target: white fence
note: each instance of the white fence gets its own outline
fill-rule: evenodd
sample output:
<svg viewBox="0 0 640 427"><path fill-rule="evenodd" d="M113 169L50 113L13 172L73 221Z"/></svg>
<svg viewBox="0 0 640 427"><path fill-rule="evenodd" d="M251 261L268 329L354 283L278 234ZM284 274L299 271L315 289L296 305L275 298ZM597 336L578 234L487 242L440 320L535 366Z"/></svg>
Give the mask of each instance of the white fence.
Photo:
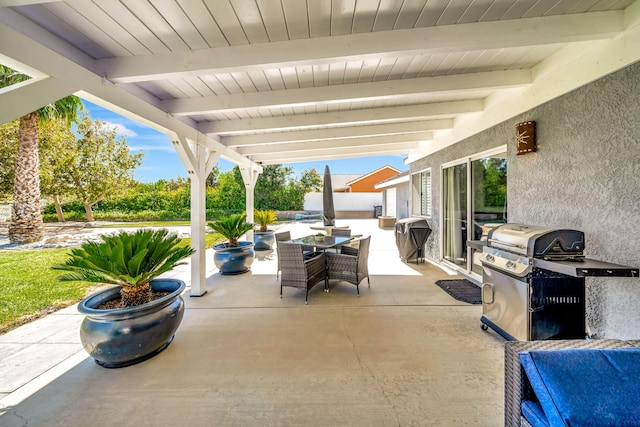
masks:
<svg viewBox="0 0 640 427"><path fill-rule="evenodd" d="M358 193L333 193L334 205L335 212L342 211L369 211L373 212L375 206L382 206L382 192ZM305 211L323 211L322 192L313 192L305 195L304 206Z"/></svg>

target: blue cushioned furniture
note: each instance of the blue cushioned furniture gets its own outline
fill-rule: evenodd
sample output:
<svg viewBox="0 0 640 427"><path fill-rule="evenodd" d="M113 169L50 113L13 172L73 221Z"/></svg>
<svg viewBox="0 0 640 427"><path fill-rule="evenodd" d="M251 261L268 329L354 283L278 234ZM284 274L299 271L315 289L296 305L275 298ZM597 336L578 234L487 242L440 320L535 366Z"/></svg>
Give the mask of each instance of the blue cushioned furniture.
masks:
<svg viewBox="0 0 640 427"><path fill-rule="evenodd" d="M505 426L640 426L640 341L602 340L550 340L552 341L505 342Z"/></svg>
<svg viewBox="0 0 640 427"><path fill-rule="evenodd" d="M533 427L562 426L640 426L640 349L576 349L527 351L519 354L520 361L530 383L536 399L523 402L523 414Z"/></svg>

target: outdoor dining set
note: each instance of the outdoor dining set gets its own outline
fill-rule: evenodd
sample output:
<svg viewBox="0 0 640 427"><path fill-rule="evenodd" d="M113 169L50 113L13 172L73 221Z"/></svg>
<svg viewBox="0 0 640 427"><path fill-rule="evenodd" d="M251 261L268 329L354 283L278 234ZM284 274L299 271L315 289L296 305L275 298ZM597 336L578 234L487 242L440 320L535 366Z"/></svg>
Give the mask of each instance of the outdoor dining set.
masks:
<svg viewBox="0 0 640 427"><path fill-rule="evenodd" d="M351 229L336 229L332 230L331 235L311 235L292 239L289 231L276 233L278 268L278 274L280 278L280 298L282 295L284 286L294 287L305 291L305 304L307 304L309 291L320 282L324 282L324 292L330 292L329 281L333 279L347 282L356 286L357 295L359 296L359 284L366 278L369 286L368 260L370 236L355 239L351 234Z"/></svg>

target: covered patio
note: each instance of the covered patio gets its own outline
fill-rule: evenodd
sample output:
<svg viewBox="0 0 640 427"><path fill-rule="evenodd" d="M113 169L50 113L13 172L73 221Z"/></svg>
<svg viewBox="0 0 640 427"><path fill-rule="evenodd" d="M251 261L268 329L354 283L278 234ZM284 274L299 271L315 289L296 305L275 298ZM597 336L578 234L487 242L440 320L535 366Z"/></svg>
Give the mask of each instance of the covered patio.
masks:
<svg viewBox="0 0 640 427"><path fill-rule="evenodd" d="M480 307L454 301L432 283L449 275L432 264L402 264L387 231L355 231L373 235L370 259L371 285L356 299L354 286L338 284L328 295L316 286L306 307L302 293L289 288L279 300L274 259L256 261L249 276L221 277L213 271L210 252L204 250L205 179L220 156L240 166L247 191L246 207L251 221L254 185L263 164L387 154L405 154L412 173L440 176L445 163L505 144L510 157L515 158L513 120L585 119L540 128L542 150L510 168L509 220L550 215L539 194L563 194L547 187L551 181L564 185L567 175L577 177L571 204L560 203L550 226L582 225L616 257L624 253L630 260L607 259L636 265L638 239L624 238L635 232L637 175L637 64L640 59L640 1L482 1L478 0L385 2L378 0L341 1L129 0L0 0L0 62L33 77L31 81L0 91L0 122L8 122L72 92L168 134L191 179L191 232L197 252L186 269L176 273L190 285L187 312L174 343L152 361L112 372L95 366L78 347L77 326L81 318L71 307L0 338L10 357L3 359L6 378L16 380L0 401L7 408L0 419L2 425L313 425L501 425L503 421L502 340L479 329ZM637 293L631 282L605 287L596 281L590 296L597 337L637 336ZM542 105L573 92L577 109L535 110ZM617 134L586 143L574 133L587 125ZM36 371L45 384L21 383L15 373ZM435 180L429 199L436 208L442 203L440 182ZM435 208L429 218L436 231L445 215ZM587 219L605 223L619 217L616 226L589 226ZM611 92L602 77L612 76L620 92ZM437 262L442 258L437 244L427 256ZM575 215L576 199L587 207ZM593 198L593 186L607 197ZM611 164L603 173L592 166ZM613 181L609 169L622 171ZM542 189L520 188L533 182ZM605 250L594 245L595 255Z"/></svg>
<svg viewBox="0 0 640 427"><path fill-rule="evenodd" d="M319 285L311 291L308 306L304 305L304 292L287 287L280 300L274 255L263 254L254 262L251 273L235 276L221 276L214 270L207 272L207 297L186 299L186 315L173 343L165 351L147 362L119 370L107 370L94 364L80 347L77 329L82 317L72 306L0 337L0 352L6 355L0 365L4 396L0 400L0 424L4 426L141 425L280 425L287 426L310 425L396 426L401 425L502 425L503 362L502 339L479 329L480 306L456 301L434 284L436 280L456 277L429 263L407 264L398 259L393 230L380 230L373 220L348 220L354 232L373 235L370 256L371 288L362 287L359 299L352 284L331 282L331 293L325 293ZM296 236L310 233L309 224L292 224L281 227ZM171 275L188 280L189 265Z"/></svg>
<svg viewBox="0 0 640 427"><path fill-rule="evenodd" d="M191 259L191 296L205 294L205 180L220 157L239 165L246 189L247 219L252 222L255 183L263 165L392 154L406 156L406 163L412 164L508 119L640 60L636 47L640 36L640 2L635 0L572 2L549 0L530 2L463 0L450 2L357 0L317 0L305 2L273 0L237 1L180 0L104 1L1 0L0 5L0 63L33 78L0 90L0 122L7 123L72 93L165 133L174 145L191 181L191 232L196 253Z"/></svg>

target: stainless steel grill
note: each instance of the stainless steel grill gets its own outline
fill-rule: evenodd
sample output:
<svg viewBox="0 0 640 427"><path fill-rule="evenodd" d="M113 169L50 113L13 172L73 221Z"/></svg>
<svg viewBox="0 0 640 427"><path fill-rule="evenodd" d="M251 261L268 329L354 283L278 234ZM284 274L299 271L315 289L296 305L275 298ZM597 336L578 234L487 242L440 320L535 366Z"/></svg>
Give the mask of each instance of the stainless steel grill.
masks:
<svg viewBox="0 0 640 427"><path fill-rule="evenodd" d="M585 337L585 295L584 276L638 277L639 269L584 258L585 242L584 233L576 230L556 229L520 224L505 224L489 231L480 259L483 267L483 284L482 289L483 315L481 319L483 329L491 328L507 339L524 341L544 339L577 339Z"/></svg>

